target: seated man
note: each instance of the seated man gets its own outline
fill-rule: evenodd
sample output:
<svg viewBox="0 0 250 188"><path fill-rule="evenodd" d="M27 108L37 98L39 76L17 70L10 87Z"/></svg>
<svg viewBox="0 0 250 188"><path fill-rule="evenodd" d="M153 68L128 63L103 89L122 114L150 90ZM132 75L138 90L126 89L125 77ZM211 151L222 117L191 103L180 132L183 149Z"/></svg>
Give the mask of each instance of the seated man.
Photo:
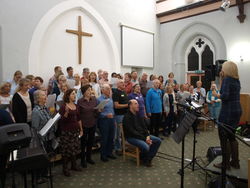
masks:
<svg viewBox="0 0 250 188"><path fill-rule="evenodd" d="M129 111L125 115L123 121L124 135L127 141L131 144L140 148L141 152L141 158L143 162L144 162L146 166L151 167L152 165L152 160L153 158L156 154L161 143L161 139L157 137L150 135L149 134L143 119L136 115L139 110L139 106L137 101L133 99L131 100L130 100L128 104L129 106Z"/></svg>

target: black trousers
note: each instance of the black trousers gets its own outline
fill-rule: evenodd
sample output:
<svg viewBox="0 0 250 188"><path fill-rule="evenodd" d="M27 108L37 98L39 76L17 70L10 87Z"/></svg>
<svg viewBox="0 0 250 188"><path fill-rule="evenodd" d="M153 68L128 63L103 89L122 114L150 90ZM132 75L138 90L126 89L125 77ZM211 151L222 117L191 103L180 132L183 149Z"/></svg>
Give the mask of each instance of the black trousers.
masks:
<svg viewBox="0 0 250 188"><path fill-rule="evenodd" d="M81 158L82 162L86 160L86 158L89 159L91 159L92 148L94 144L95 138L95 136L96 126L92 127L89 128L83 127L83 136L81 138Z"/></svg>
<svg viewBox="0 0 250 188"><path fill-rule="evenodd" d="M6 169L6 167L7 159L9 155L7 154L1 154L0 157L0 187L5 187Z"/></svg>
<svg viewBox="0 0 250 188"><path fill-rule="evenodd" d="M151 113L151 117L150 118L151 122L149 123L151 123L150 130L150 134L151 134L158 137L159 135L159 128L162 123L161 120L161 113Z"/></svg>
<svg viewBox="0 0 250 188"><path fill-rule="evenodd" d="M164 132L169 134L172 132L170 131L175 132L176 130L176 114L173 112L169 112L169 114L165 117L164 128Z"/></svg>
<svg viewBox="0 0 250 188"><path fill-rule="evenodd" d="M224 127L219 126L218 129L220 141L222 152L222 176L223 180L221 181L225 182L226 180L226 166L227 166L230 159L230 153L235 151L228 151L228 149L227 145L231 142L232 142L236 141L235 134L235 129L231 128L231 129L229 128L233 134L232 134L223 128Z"/></svg>

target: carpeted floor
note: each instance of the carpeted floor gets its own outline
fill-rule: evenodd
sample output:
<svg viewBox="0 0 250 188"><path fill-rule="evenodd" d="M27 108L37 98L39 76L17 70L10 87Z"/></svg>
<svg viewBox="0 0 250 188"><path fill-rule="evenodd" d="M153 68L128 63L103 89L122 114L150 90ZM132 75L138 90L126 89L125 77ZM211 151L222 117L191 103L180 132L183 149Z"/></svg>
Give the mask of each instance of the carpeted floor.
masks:
<svg viewBox="0 0 250 188"><path fill-rule="evenodd" d="M180 187L180 175L177 173L180 168L180 160L176 159L170 156L181 157L181 144L176 144L171 137L166 137L165 136L159 151L168 155L159 155L172 160L164 159L156 156L153 162L153 167L149 168L144 166L136 167L135 159L129 158L125 161L123 161L122 156L115 160L111 160L106 163L100 161L100 157L98 152L93 154L93 158L97 164L89 166L81 172L72 172L72 177L66 177L62 175L62 167L60 163L54 164L53 170L54 180L53 178L55 188L86 187L105 187L109 188L112 187L116 188L131 187L138 187L149 188L153 187L162 188L175 188ZM196 155L198 163L204 167L207 163L206 155L208 147L213 146L219 146L218 134L216 128L212 128L204 132L202 130L197 136ZM201 170L196 170L192 173L192 169L185 168L184 187L189 188L202 188L206 187L205 182L205 173ZM191 159L193 150L193 133L191 130L185 140L185 159ZM247 160L250 155L250 149L241 143L240 144L240 160ZM38 186L42 188L49 187L49 184L45 183ZM10 180L10 176L8 176L8 183L7 187L11 187ZM22 185L22 181L18 178L17 185ZM17 186L18 188L23 186Z"/></svg>

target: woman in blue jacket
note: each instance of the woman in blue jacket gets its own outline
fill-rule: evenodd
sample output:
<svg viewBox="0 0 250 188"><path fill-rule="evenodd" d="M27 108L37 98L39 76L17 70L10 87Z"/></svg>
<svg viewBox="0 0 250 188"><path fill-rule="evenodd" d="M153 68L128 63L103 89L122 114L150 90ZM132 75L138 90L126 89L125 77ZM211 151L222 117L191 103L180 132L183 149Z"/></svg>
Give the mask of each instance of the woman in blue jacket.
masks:
<svg viewBox="0 0 250 188"><path fill-rule="evenodd" d="M240 91L241 87L239 79L238 70L237 65L233 62L228 61L223 64L221 74L222 82L221 89L219 94L215 91L212 92L213 96L221 99L222 103L221 109L219 117L219 122L224 124L229 125L229 129L231 130L231 133L223 128L224 127L219 126L219 136L221 144L222 152L222 163L216 164L213 166L220 168L223 166L229 169L232 167L238 169L240 168L239 159L238 143L235 137L235 130L240 120L242 112L240 101ZM231 161L229 160L231 156ZM226 172L224 171L222 174Z"/></svg>

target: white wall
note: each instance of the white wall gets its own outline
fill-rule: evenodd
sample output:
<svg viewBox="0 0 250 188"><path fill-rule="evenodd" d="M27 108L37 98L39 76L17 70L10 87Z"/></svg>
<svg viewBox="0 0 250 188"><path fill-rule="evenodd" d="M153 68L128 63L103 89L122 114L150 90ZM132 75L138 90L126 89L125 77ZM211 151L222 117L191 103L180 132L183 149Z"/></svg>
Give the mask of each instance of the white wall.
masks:
<svg viewBox="0 0 250 188"><path fill-rule="evenodd" d="M29 48L33 34L39 22L48 11L58 4L65 1L61 0L45 0L41 1L37 0L21 0L23 1L15 0L10 1L6 0L2 0L0 3L0 25L2 28L2 32L3 40L2 38L3 79L11 78L15 70L20 69L25 74L33 72L28 72L29 68L28 62L29 58ZM151 31L155 33L155 71L157 68L158 63L159 29L159 24L155 14L155 0L136 0L138 1L130 0L115 0L117 1L109 0L86 0L101 16L105 21L109 27L115 39L116 44L120 54L120 28L119 23L123 23L129 25ZM130 71L131 67L121 67L122 72ZM95 72L100 67L98 62L93 68ZM153 72L153 69L145 69L145 71ZM56 63L60 65L60 62ZM77 46L77 41L75 43Z"/></svg>
<svg viewBox="0 0 250 188"><path fill-rule="evenodd" d="M243 24L240 23L236 17L238 14L238 7L233 7L229 8L226 12L217 11L185 19L164 24L161 25L160 30L160 44L159 55L160 53L159 73L165 75L169 72L173 70L175 66L173 60L173 49L175 45L182 33L185 33L185 29L189 26L196 23L201 23L210 27L215 30L221 35L226 47L226 53L220 52L216 55L218 59L226 59L230 60L235 61L238 65L242 87L242 92L250 92L250 86L248 82L248 76L250 69L250 55L249 51L250 47L250 37L249 33L250 29L250 2L245 5L245 14L248 16ZM182 72L181 75L186 73L182 70L178 70L178 69L174 72ZM243 62L240 61L240 55L243 59ZM200 32L198 27L196 33ZM207 36L210 38L216 37L214 36ZM182 77L179 81L183 82ZM217 46L217 48L221 48L221 46ZM185 56L184 52L182 55Z"/></svg>
<svg viewBox="0 0 250 188"><path fill-rule="evenodd" d="M2 30L0 25L0 82L3 78L3 73L2 58Z"/></svg>

